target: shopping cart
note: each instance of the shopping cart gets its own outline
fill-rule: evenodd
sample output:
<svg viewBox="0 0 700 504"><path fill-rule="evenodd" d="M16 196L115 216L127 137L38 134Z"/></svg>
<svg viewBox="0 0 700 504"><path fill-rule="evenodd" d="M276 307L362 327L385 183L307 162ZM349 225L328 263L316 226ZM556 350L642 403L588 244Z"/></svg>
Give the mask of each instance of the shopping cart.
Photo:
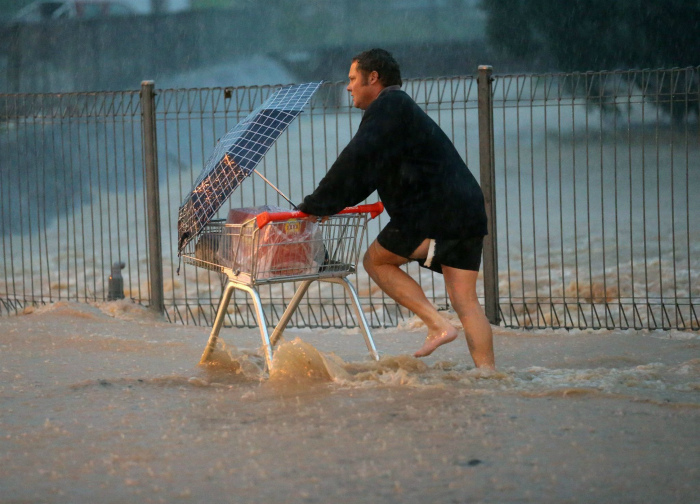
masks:
<svg viewBox="0 0 700 504"><path fill-rule="evenodd" d="M210 336L200 362L206 363L214 351L233 291L237 289L248 293L254 301L256 316L262 339L268 371L272 369L273 349L312 282L317 281L336 283L344 286L354 306L356 316L370 354L377 361L379 357L355 289L346 277L355 271L367 223L383 211L382 202L346 208L338 214L318 220L308 219L308 215L298 211L284 212L263 212L241 223L228 223L224 221L211 221L204 227L196 240L191 240L182 251L183 262L225 274L226 281ZM258 286L286 282L301 282L271 335L269 335L267 323L258 291Z"/></svg>

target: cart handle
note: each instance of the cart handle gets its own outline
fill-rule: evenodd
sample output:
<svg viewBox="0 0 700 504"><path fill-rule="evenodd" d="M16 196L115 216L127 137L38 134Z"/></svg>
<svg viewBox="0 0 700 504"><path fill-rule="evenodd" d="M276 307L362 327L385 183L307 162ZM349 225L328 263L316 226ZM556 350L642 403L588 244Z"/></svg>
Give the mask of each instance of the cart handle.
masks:
<svg viewBox="0 0 700 504"><path fill-rule="evenodd" d="M275 222L293 219L302 219L310 216L311 215L300 211L289 211L287 212L264 212L257 215L256 218L258 229L262 228L270 222ZM369 213L372 220L384 211L384 205L380 201L372 204L347 207L339 212L337 214L352 214Z"/></svg>

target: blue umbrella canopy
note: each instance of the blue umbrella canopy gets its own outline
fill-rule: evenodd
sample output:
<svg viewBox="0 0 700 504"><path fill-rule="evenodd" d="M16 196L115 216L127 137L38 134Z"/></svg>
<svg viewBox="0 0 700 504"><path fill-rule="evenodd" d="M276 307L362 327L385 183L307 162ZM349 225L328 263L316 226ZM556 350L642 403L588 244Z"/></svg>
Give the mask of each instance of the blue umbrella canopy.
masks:
<svg viewBox="0 0 700 504"><path fill-rule="evenodd" d="M299 114L323 82L313 82L288 86L279 89L220 139L191 191L180 206L178 220L179 252L191 240L196 237L217 212L242 181L251 174L268 150Z"/></svg>

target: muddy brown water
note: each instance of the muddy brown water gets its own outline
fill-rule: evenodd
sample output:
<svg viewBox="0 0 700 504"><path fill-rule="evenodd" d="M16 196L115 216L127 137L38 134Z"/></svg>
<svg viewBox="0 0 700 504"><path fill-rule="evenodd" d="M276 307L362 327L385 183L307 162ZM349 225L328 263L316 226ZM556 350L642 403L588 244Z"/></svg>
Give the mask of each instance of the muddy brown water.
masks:
<svg viewBox="0 0 700 504"><path fill-rule="evenodd" d="M597 502L697 502L700 463L700 338L697 332L583 331L519 331L494 327L498 372L474 370L463 337L421 360L409 356L422 342L423 330L415 321L395 329L373 331L382 358L378 364L369 360L362 336L355 330L289 330L277 350L274 373L265 373L257 331L225 328L212 365L197 365L209 329L167 324L139 307L124 301L93 306L62 302L18 316L0 318L0 502L379 502Z"/></svg>

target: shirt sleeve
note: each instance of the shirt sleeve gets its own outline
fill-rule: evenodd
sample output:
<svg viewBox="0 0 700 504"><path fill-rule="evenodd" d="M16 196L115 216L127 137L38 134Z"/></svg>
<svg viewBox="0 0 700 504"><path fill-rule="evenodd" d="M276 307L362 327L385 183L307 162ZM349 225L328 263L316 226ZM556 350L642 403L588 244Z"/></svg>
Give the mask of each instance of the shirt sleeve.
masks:
<svg viewBox="0 0 700 504"><path fill-rule="evenodd" d="M370 106L364 116L356 134L338 157L313 193L305 197L298 209L311 215L324 216L336 214L345 207L355 205L367 198L377 187L377 179L381 176L382 168L398 152L396 135L401 123L379 107Z"/></svg>

